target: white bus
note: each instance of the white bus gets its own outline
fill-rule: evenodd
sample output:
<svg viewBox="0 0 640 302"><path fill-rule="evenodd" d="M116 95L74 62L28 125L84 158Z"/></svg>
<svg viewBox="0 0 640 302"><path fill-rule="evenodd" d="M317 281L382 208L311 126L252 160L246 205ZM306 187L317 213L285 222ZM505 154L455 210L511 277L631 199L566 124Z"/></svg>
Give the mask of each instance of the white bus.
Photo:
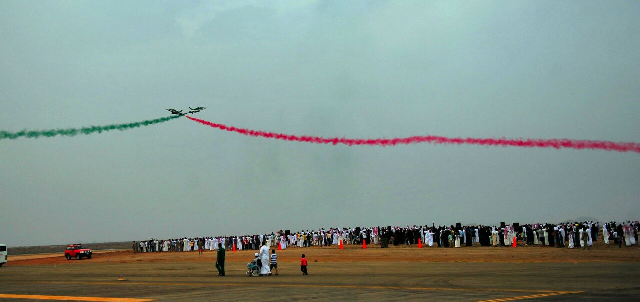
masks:
<svg viewBox="0 0 640 302"><path fill-rule="evenodd" d="M5 263L7 262L7 249L6 245L2 244L0 244L0 267Z"/></svg>

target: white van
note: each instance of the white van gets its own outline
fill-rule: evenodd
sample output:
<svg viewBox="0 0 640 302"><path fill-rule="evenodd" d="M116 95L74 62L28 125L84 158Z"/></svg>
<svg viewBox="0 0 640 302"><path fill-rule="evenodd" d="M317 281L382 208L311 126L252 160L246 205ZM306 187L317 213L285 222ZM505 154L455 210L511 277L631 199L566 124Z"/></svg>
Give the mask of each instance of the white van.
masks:
<svg viewBox="0 0 640 302"><path fill-rule="evenodd" d="M0 244L0 267L5 263L7 262L7 249L6 245L2 244Z"/></svg>

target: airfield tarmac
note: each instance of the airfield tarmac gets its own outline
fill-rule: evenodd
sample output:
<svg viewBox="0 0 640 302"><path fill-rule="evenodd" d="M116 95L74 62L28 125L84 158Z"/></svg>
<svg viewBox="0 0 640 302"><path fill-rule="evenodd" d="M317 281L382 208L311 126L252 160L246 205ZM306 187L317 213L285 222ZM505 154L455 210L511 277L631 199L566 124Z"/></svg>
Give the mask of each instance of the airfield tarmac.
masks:
<svg viewBox="0 0 640 302"><path fill-rule="evenodd" d="M542 247L484 247L442 248L392 247L387 249L371 246L364 250L359 246L347 246L342 251L336 247L290 248L278 252L279 276L245 277L246 263L253 259L253 251L226 252L226 277L219 277L214 267L216 252L208 251L201 255L196 252L177 252L134 254L130 251L95 252L92 259L67 261L61 254L10 256L8 263L0 269L0 301L74 300L79 301L168 301L175 300L198 301L261 299L266 300L371 300L404 301L408 300L503 301L531 300L536 301L563 301L573 299L601 301L637 300L640 295L640 251L639 247L621 248L599 245L589 250ZM304 252L309 262L309 276L301 276L298 260ZM126 281L119 281L121 274Z"/></svg>

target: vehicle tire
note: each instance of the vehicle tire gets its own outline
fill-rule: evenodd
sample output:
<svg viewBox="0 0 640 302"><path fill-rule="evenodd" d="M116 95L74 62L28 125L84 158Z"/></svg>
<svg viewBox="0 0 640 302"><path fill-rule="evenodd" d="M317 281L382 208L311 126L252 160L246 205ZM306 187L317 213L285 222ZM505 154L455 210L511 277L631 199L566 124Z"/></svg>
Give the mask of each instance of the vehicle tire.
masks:
<svg viewBox="0 0 640 302"><path fill-rule="evenodd" d="M77 260L81 260L81 255L79 254L77 254L76 257Z"/></svg>
<svg viewBox="0 0 640 302"><path fill-rule="evenodd" d="M88 254L87 259L91 259L92 255L89 255Z"/></svg>
<svg viewBox="0 0 640 302"><path fill-rule="evenodd" d="M71 260L71 256L69 254L65 254L65 258L68 260Z"/></svg>
<svg viewBox="0 0 640 302"><path fill-rule="evenodd" d="M258 270L253 270L251 275L254 276L254 277L259 275L259 274Z"/></svg>

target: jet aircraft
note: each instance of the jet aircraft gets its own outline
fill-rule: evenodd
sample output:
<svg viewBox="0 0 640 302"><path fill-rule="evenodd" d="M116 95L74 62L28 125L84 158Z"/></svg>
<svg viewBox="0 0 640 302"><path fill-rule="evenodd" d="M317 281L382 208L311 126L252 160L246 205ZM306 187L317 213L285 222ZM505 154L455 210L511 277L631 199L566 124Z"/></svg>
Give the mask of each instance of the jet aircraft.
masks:
<svg viewBox="0 0 640 302"><path fill-rule="evenodd" d="M172 114L183 116L186 114L182 112L184 110L177 110L169 108L165 109L170 112Z"/></svg>
<svg viewBox="0 0 640 302"><path fill-rule="evenodd" d="M205 107L197 107L195 108L187 107L191 110L187 113L191 114L199 112L207 108Z"/></svg>

